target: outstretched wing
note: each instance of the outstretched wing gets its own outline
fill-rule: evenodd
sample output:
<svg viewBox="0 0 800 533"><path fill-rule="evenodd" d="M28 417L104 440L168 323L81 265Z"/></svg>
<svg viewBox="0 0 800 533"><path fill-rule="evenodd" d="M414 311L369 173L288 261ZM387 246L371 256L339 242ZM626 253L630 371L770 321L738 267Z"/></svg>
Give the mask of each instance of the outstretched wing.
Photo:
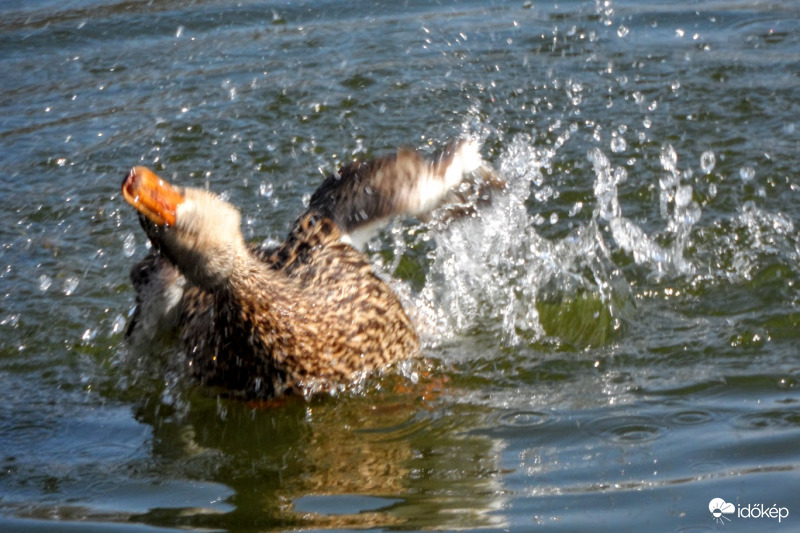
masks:
<svg viewBox="0 0 800 533"><path fill-rule="evenodd" d="M423 216L438 207L457 191L465 176L478 172L485 178L492 174L481 158L476 141L463 139L450 142L441 152L428 157L414 151L401 148L397 153L363 162L354 162L341 168L338 174L329 176L313 194L305 215L317 213L320 217L332 219L345 238L358 248L371 237L378 228L395 216L406 215Z"/></svg>

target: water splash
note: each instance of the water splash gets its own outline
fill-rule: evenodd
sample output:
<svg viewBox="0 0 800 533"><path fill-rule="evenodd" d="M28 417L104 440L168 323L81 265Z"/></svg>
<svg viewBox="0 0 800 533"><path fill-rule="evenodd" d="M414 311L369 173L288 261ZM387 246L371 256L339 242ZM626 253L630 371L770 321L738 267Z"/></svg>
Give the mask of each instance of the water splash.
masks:
<svg viewBox="0 0 800 533"><path fill-rule="evenodd" d="M496 163L499 175L507 182L507 190L493 198L492 205L473 218L458 221L434 236L436 245L430 253L430 270L415 307L428 309L429 317L436 317L439 328L450 335L486 331L497 335L505 345L514 345L523 342L564 342L582 347L607 343L624 322L624 309L628 305L630 281L622 273L616 255L621 252L657 280L667 276L691 276L696 268L686 256L693 228L701 216L700 206L693 198L693 187L687 182L692 173L679 171L676 152L669 144L662 148L660 159L663 170L659 180L659 211L665 226L662 231L646 230L644 226L625 216L618 189L629 179L627 169L614 166L600 148L592 148L587 155L594 174L592 215L581 222L576 217L584 208L583 202L574 203L568 214L573 229L563 236L547 237L542 233L544 218L529 207L532 198L537 206L560 195L558 189L546 179L542 171L550 166L556 150L535 147L530 136L520 135L512 139ZM553 226L560 221L557 212L548 217Z"/></svg>
<svg viewBox="0 0 800 533"><path fill-rule="evenodd" d="M661 246L653 236L648 235L641 227L622 215L616 186L627 179L627 174L623 168L611 169L608 159L596 149L590 152L589 159L594 162L597 179L595 183L595 192L600 208L594 215L600 220L607 219L614 241L625 251L632 254L636 264L649 264L657 277L676 274L689 275L694 272L694 267L684 256L692 229L701 218L701 210L697 202L693 201L693 186L682 183L682 174L677 165L677 155L672 145L667 145L662 148L660 158L664 173L659 180L659 213L666 223L666 230L661 237L671 242L668 246Z"/></svg>

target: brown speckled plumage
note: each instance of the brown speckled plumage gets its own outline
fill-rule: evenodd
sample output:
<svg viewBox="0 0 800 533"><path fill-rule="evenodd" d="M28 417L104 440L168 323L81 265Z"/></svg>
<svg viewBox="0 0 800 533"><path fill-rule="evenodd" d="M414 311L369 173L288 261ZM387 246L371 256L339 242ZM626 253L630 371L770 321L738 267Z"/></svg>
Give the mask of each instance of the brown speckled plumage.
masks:
<svg viewBox="0 0 800 533"><path fill-rule="evenodd" d="M155 250L131 271L137 293L137 306L127 333L130 341L154 326L177 330L190 373L206 384L249 396L272 397L289 392L309 393L334 390L419 352L419 339L396 294L373 271L365 257L350 244L347 234L399 214L418 214L438 204L451 188L453 172L460 176L475 169L476 147L463 143L451 145L432 161L408 150L363 164L353 163L325 181L315 193L306 212L298 218L285 242L273 251L244 245L239 228L239 214L233 207L205 190L173 188L142 167L133 168L123 184L123 194L142 214L141 220ZM168 302L159 315L153 300ZM157 315L144 321L145 312ZM434 188L434 198L425 197Z"/></svg>
<svg viewBox="0 0 800 533"><path fill-rule="evenodd" d="M387 285L374 274L368 262L352 247L339 241L339 231L328 219L315 220L312 214L300 220L293 233L297 247L288 255L283 254L286 246L272 254L261 264L242 264L237 277L225 289L211 292L194 287L187 292L183 315L180 322L186 325L181 334L181 343L189 359L192 373L207 384L269 397L289 391L302 392L327 390L416 354L419 348L416 333L399 300Z"/></svg>

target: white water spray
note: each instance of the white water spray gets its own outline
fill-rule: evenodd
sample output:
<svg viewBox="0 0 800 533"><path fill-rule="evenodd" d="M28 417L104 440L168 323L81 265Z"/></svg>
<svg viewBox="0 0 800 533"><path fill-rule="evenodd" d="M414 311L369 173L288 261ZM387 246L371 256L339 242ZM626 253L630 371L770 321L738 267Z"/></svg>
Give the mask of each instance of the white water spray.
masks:
<svg viewBox="0 0 800 533"><path fill-rule="evenodd" d="M648 233L642 226L626 216L620 203L618 187L627 180L627 171L621 167L615 168L599 148L592 148L587 155L595 176L593 187L595 204L590 220L579 222L565 237L545 238L537 229L542 216L529 210L527 200L554 197L553 188L545 182L541 170L548 165L554 154L553 150L535 148L529 136L518 136L511 141L496 163L499 176L507 182L507 189L493 198L491 206L479 211L478 216L458 221L437 234L426 283L415 304L437 319L437 338L489 330L509 346L523 342L562 341L561 335L582 346L606 342L611 331L620 327L620 306L627 298L628 282L613 262L612 254L619 249L632 257L635 264L645 266L653 277L693 275L694 266L685 256L691 233L701 214L699 204L692 199L692 187L684 182L682 173L677 167L677 156L671 146L664 147L661 156L663 175L660 180L659 209L666 228L660 233ZM582 207L570 210L570 218L578 216Z"/></svg>

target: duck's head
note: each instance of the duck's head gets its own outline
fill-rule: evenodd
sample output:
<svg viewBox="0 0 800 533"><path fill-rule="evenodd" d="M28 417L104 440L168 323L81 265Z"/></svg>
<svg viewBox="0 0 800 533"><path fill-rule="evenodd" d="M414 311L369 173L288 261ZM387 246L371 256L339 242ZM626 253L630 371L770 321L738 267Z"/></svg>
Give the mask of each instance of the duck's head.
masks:
<svg viewBox="0 0 800 533"><path fill-rule="evenodd" d="M142 216L142 222L153 244L169 259L175 264L190 281L204 288L213 289L226 282L232 273L238 257L245 253L246 248L240 230L240 216L237 209L209 191L194 188L173 186L145 167L137 166L129 171L122 184L122 194L126 201L136 208Z"/></svg>

